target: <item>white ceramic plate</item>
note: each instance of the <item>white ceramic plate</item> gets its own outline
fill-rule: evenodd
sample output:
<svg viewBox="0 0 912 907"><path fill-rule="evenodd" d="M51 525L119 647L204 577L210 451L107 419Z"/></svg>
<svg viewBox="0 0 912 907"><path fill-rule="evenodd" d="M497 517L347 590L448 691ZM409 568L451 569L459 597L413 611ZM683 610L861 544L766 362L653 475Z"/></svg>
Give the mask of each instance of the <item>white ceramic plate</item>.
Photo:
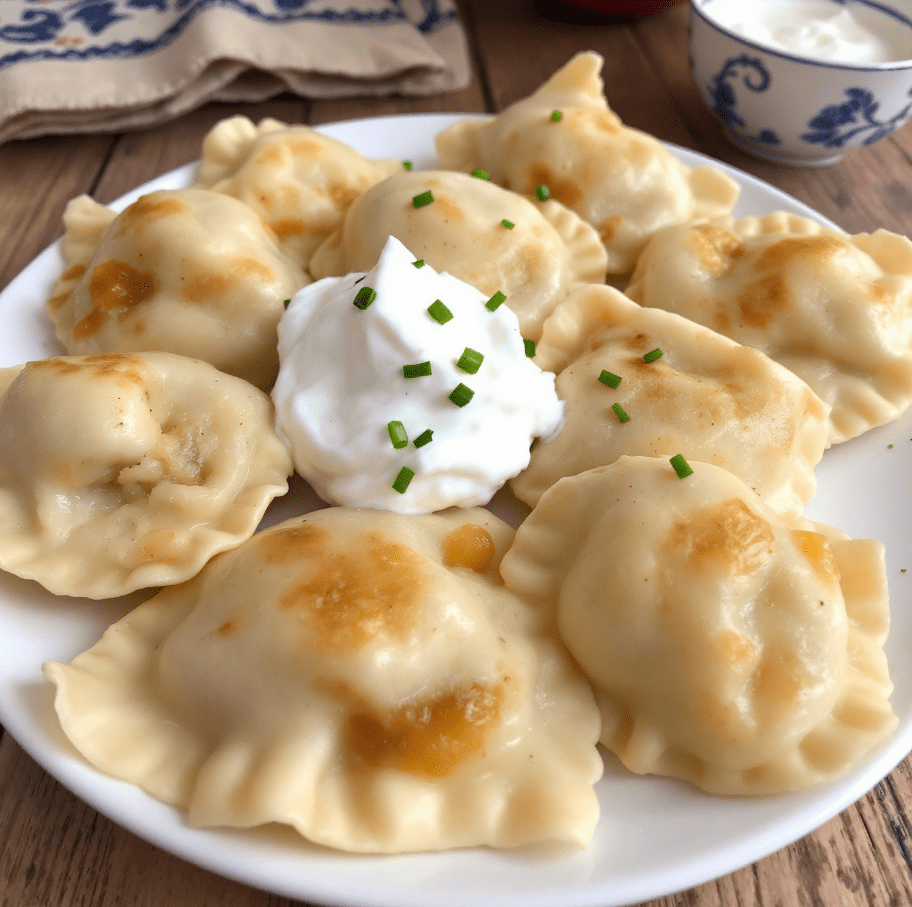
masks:
<svg viewBox="0 0 912 907"><path fill-rule="evenodd" d="M0 573L0 722L43 767L93 807L152 843L213 871L278 894L324 904L364 907L521 907L614 907L670 894L724 874L752 862L808 833L863 795L912 750L912 571L912 551L907 516L912 498L912 412L898 422L828 451L818 469L818 493L807 515L836 526L856 537L872 537L885 542L894 621L887 649L895 684L893 702L901 722L896 736L837 783L795 795L751 799L711 797L681 783L632 775L610 758L598 790L603 814L591 849L581 852L532 847L508 853L483 850L387 857L352 856L315 847L278 826L242 832L197 830L186 825L181 814L128 785L97 773L80 758L60 731L40 666L47 660L67 661L94 643L110 623L139 601L138 597L106 603L54 598L33 583ZM43 313L43 301L62 264L56 246L44 251L0 296L0 366L60 353ZM324 129L370 156L411 159L417 167L434 165L433 136L457 117L420 115L340 123ZM743 187L737 214L784 210L817 217L809 208L748 175L728 169ZM270 512L270 522L314 505L300 484ZM182 186L193 178L193 167L184 167L141 189ZM707 163L701 156L672 147L686 163Z"/></svg>

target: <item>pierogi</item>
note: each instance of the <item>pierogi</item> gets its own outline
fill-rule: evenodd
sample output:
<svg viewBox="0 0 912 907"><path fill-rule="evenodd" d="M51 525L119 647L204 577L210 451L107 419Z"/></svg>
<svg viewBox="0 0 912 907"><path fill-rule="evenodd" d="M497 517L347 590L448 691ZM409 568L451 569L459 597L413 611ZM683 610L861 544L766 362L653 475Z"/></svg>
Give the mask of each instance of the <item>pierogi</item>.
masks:
<svg viewBox="0 0 912 907"><path fill-rule="evenodd" d="M288 823L313 842L352 851L387 852L434 850L474 845L509 847L539 840L588 844L599 814L593 786L603 771L597 747L599 716L588 684L571 665L550 622L524 599L504 589L497 567L514 531L487 511L473 509L410 517L378 511L331 508L273 526L213 560L197 578L165 590L124 618L70 665L47 664L44 671L56 687L56 707L66 734L92 764L184 810L193 825L248 827L271 822Z"/></svg>
<svg viewBox="0 0 912 907"><path fill-rule="evenodd" d="M890 622L883 547L879 542L849 539L837 530L805 521L784 520L767 508L745 484L719 466L691 461L692 474L682 479L666 458L624 457L612 464L561 480L546 493L521 527L500 568L508 587L522 594L536 594L555 603L560 629L567 648L593 682L603 719L601 742L634 772L672 776L719 794L771 794L804 788L835 778L892 733L898 723L888 700L892 688L883 649Z"/></svg>
<svg viewBox="0 0 912 907"><path fill-rule="evenodd" d="M196 187L145 194L119 215L83 195L67 207L63 251L66 267L46 305L60 340L72 355L0 370L0 567L63 595L104 598L164 585L70 664L45 664L63 731L91 765L184 811L193 826L246 828L281 822L316 844L365 854L556 842L587 846L598 822L599 741L633 771L680 778L712 793L769 795L834 779L896 728L884 648L889 619L883 547L800 517L816 488L814 469L825 447L895 417L912 401L912 243L886 232L850 237L785 213L733 220L738 185L717 167L687 167L655 138L623 124L604 99L600 55L580 53L530 96L495 116L456 123L437 137L440 170L406 171L401 161L374 160L305 126L229 117L207 133ZM517 351L556 376L566 422L558 435L538 442L512 490L533 509L517 533L490 512L472 507L418 515L334 506L254 532L272 498L285 493L292 464L267 395L278 374L277 325L290 298L315 279L370 272L391 235L427 264L505 302L530 342ZM344 354L323 344L316 382L344 377ZM381 442L395 445L396 414L379 407ZM681 452L695 472L679 479L668 458ZM603 284L627 279L630 298Z"/></svg>
<svg viewBox="0 0 912 907"><path fill-rule="evenodd" d="M626 293L644 306L668 309L760 350L800 376L830 408L830 443L842 442L898 417L912 402L912 241L882 229L870 234L849 235L797 215L775 212L759 217L723 218L667 228L654 236L641 257Z"/></svg>
<svg viewBox="0 0 912 907"><path fill-rule="evenodd" d="M541 184L547 186L552 197L573 210L596 228L608 252L608 271L613 274L629 274L644 243L657 228L699 217L710 217L730 213L740 192L737 183L716 166L689 167L681 162L655 137L623 124L607 104L600 75L603 58L592 51L576 55L531 95L491 118L460 121L437 135L436 144L441 168L470 172L480 167L497 183L525 195L533 195Z"/></svg>
<svg viewBox="0 0 912 907"><path fill-rule="evenodd" d="M5 388L0 403L0 568L38 583L59 595L111 598L142 588L182 582L197 573L211 556L244 540L252 534L271 500L286 493L292 466L289 452L274 430L271 399L246 381L221 373L207 363L167 353L149 353L50 358L3 371L0 382Z"/></svg>
<svg viewBox="0 0 912 907"><path fill-rule="evenodd" d="M557 372L556 389L565 406L563 426L555 436L534 442L529 466L510 482L515 494L532 507L557 479L613 462L623 454L669 457L678 454L723 466L740 477L777 512L799 516L816 491L814 469L826 448L829 426L827 408L802 380L760 352L667 311L642 308L611 286L590 286L574 291L548 318L534 359L542 368Z"/></svg>
<svg viewBox="0 0 912 907"><path fill-rule="evenodd" d="M556 201L534 202L482 178L447 171L406 171L375 185L351 205L341 228L316 250L309 268L314 279L368 271L375 265L390 235L438 271L446 271L490 297L499 292L506 295L506 305L517 315L523 337L534 340L539 336L542 322L558 302L578 283L604 283L607 254L593 229L572 212Z"/></svg>
<svg viewBox="0 0 912 907"><path fill-rule="evenodd" d="M84 195L72 200L65 211L63 252L66 268L45 305L64 349L72 354L161 350L207 361L226 373L241 377L268 391L278 372L276 327L283 311L283 302L308 282L303 270L280 249L276 236L252 209L232 197L200 188L154 191L139 198L119 215Z"/></svg>
<svg viewBox="0 0 912 907"><path fill-rule="evenodd" d="M273 119L265 119L255 124L245 116L234 116L221 121L205 136L197 185L233 196L251 207L276 234L283 249L304 268L313 252L327 236L340 226L345 211L356 198L377 182L402 170L403 166L399 160L371 160L361 155L350 146L303 125L290 126Z"/></svg>

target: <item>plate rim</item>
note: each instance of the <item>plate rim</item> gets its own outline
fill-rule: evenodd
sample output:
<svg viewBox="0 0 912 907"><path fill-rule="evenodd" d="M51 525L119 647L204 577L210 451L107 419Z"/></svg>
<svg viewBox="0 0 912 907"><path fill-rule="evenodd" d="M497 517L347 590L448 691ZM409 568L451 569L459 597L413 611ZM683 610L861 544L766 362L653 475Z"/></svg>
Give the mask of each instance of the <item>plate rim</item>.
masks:
<svg viewBox="0 0 912 907"><path fill-rule="evenodd" d="M667 869L648 880L616 884L610 882L582 884L570 891L563 888L540 892L533 898L526 892L496 894L489 903L495 907L621 907L626 904L671 895L722 876L765 857L803 837L860 799L904 759L912 747L912 724L907 726L864 763L864 769L851 775L856 780L784 834L779 827L784 820L773 822L723 849L726 858L721 861L710 857L671 871ZM143 817L118 815L103 792L113 784L121 798L133 799L134 785L105 776L85 763L72 747L65 757L75 762L71 770L61 771L59 761L35 740L6 709L4 696L0 696L0 723L23 750L75 796L118 825L167 852L227 878L282 896L318 901L330 905L366 907L455 907L477 903L479 892L466 890L463 900L445 893L441 900L431 891L406 888L374 897L369 885L353 890L341 875L325 886L299 886L278 883L265 867L257 873L241 867L235 861L197 849L176 846L163 829L150 829ZM311 128L335 137L379 126L408 129L420 123L423 129L435 132L452 123L472 117L489 118L490 114L444 113L420 113L357 118L322 124ZM796 198L754 176L703 154L666 141L662 143L689 166L706 165L717 167L753 191L775 197L785 208L840 230L839 226ZM59 259L60 238L34 257L0 294L0 305L18 294L33 272ZM193 180L198 161L166 172L126 192L110 205L121 208L144 192L176 180ZM332 860L368 862L374 859L407 863L420 859L446 860L449 851L441 854L396 855L371 858L356 854L333 855ZM185 825L191 835L237 837L233 831L197 830ZM182 814L140 792L140 799L170 813ZM99 794L84 779L86 773L103 783Z"/></svg>

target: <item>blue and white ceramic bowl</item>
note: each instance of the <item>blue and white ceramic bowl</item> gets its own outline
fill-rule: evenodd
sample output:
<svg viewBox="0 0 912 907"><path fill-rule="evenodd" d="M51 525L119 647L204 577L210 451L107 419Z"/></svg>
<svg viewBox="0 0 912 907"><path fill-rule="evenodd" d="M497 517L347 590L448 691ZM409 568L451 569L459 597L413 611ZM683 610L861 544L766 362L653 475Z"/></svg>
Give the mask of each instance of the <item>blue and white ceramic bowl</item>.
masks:
<svg viewBox="0 0 912 907"><path fill-rule="evenodd" d="M824 166L838 161L846 152L875 143L900 127L912 116L912 58L881 63L838 63L771 48L716 21L727 0L691 0L690 68L703 99L722 123L731 143L758 157L793 166ZM867 7L860 13L882 19L900 44L909 47L908 57L912 57L912 0L830 0L837 7ZM758 7L764 0L745 0L744 5Z"/></svg>

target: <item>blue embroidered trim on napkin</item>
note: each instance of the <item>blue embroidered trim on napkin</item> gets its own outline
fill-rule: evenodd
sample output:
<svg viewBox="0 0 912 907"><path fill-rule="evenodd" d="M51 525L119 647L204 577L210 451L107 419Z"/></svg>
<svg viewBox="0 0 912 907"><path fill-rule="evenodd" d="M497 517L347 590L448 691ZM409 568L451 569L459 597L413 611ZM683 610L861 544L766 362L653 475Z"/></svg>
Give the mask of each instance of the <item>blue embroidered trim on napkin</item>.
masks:
<svg viewBox="0 0 912 907"><path fill-rule="evenodd" d="M431 94L464 88L470 77L468 49L454 0L0 0L0 142L55 132L117 131L163 122L208 101L259 101L284 91L315 98L392 94Z"/></svg>
<svg viewBox="0 0 912 907"><path fill-rule="evenodd" d="M447 24L459 21L456 9L442 9L438 0L421 0L423 19L411 20L400 2L389 0L380 9L360 8L356 4L340 9L336 3L329 7L311 0L149 0L75 0L51 5L47 0L26 0L22 3L0 0L7 7L18 7L19 20L0 26L0 40L10 45L24 45L29 48L9 51L0 56L0 68L27 60L121 57L133 57L155 52L176 39L196 16L208 8L216 6L231 8L261 22L272 24L307 21L360 26L374 25L396 21L410 24L422 34L431 34ZM116 24L120 31L126 22L137 36L128 41L117 40L104 44L105 34Z"/></svg>

